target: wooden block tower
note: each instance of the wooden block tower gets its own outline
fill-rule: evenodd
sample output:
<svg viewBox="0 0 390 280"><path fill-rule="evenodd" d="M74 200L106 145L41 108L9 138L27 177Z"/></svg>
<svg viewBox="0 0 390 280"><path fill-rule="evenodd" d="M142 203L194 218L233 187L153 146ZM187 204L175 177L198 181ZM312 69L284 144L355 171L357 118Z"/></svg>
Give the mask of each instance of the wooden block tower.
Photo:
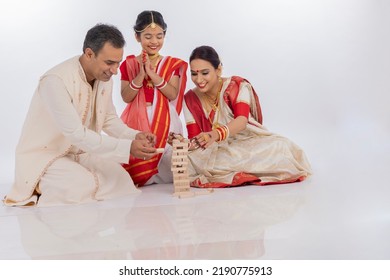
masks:
<svg viewBox="0 0 390 280"><path fill-rule="evenodd" d="M173 139L172 163L171 170L173 173L173 177L174 191L173 195L180 197L178 198L185 197L189 197L195 194L191 192L188 172L188 151L189 143L188 139L184 139L181 141L177 139Z"/></svg>
<svg viewBox="0 0 390 280"><path fill-rule="evenodd" d="M195 192L191 190L188 172L188 156L189 140L187 139L181 138L181 140L175 138L172 143L173 150L172 153L172 163L171 170L173 173L173 179L174 191L173 195L180 198L187 197L192 197L196 195L203 194L208 194L213 192L213 189L206 189Z"/></svg>

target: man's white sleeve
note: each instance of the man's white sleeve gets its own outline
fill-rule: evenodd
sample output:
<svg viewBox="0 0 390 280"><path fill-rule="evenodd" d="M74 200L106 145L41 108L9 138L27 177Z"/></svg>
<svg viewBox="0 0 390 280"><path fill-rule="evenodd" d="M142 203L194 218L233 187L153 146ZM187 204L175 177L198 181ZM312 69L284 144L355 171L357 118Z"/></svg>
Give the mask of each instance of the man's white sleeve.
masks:
<svg viewBox="0 0 390 280"><path fill-rule="evenodd" d="M71 97L68 93L61 79L56 76L47 76L42 79L40 84L39 93L48 111L51 115L58 128L63 134L72 144L85 152L97 155L107 159L122 163L126 163L129 161L130 151L132 140L122 138L122 139L100 134L93 131L84 126L72 102Z"/></svg>

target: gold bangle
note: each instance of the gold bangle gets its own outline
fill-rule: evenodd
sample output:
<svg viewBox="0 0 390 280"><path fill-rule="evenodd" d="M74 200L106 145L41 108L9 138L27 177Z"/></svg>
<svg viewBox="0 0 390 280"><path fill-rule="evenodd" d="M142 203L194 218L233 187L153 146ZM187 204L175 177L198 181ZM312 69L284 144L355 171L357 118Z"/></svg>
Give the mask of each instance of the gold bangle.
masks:
<svg viewBox="0 0 390 280"><path fill-rule="evenodd" d="M218 128L214 130L217 132L218 136L217 142L221 141L222 137L220 130Z"/></svg>
<svg viewBox="0 0 390 280"><path fill-rule="evenodd" d="M226 138L225 139L229 138L230 134L230 130L228 126L226 125L225 124L226 130Z"/></svg>
<svg viewBox="0 0 390 280"><path fill-rule="evenodd" d="M225 125L223 126L221 126L215 129L219 136L219 139L216 141L220 142L227 139L228 138L230 133L229 128Z"/></svg>

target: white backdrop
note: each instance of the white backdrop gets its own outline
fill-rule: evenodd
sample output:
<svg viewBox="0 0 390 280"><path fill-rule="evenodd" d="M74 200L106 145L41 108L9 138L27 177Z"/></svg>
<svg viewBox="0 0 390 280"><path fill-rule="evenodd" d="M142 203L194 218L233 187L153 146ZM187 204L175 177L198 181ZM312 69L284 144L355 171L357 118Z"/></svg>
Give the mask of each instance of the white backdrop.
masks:
<svg viewBox="0 0 390 280"><path fill-rule="evenodd" d="M146 1L114 0L110 1L94 0L14 0L10 1L0 0L0 79L1 83L0 106L1 134L0 157L0 182L12 182L14 166L14 151L30 101L40 75L56 64L72 56L80 54L84 37L88 29L99 22L115 24L123 33L127 41L125 54L138 53L140 49L134 39L132 27L139 12L149 9L159 10L169 26L162 54L176 56L187 60L192 48L205 44L215 47L222 59L224 67L224 75L240 75L251 81L259 94L263 110L265 125L271 130L291 138L306 150L315 169L322 149L313 137L319 133L330 139L347 135L345 146L357 141L377 153L388 152L390 122L390 1L381 0L213 0L186 1L182 0L150 0ZM119 95L119 76L115 76L115 101L119 114L125 107ZM187 89L194 87L189 78Z"/></svg>

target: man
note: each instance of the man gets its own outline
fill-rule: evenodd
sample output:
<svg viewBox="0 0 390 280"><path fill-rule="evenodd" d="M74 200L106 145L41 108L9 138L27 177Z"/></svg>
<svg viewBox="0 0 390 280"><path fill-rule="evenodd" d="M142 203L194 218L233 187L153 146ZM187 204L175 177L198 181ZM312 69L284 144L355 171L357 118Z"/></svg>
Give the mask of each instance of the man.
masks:
<svg viewBox="0 0 390 280"><path fill-rule="evenodd" d="M138 158L149 159L156 155L155 142L155 135L147 132L140 132L127 127L117 116L112 100L112 75L116 74L123 56L124 38L120 31L114 26L99 24L88 30L85 38L82 55L70 59L52 68L42 76L31 103L16 150L15 167L15 181L10 193L5 197L4 204L10 206L46 206L83 203L131 194L139 192L135 187L131 178L119 163L127 163L130 155Z"/></svg>

